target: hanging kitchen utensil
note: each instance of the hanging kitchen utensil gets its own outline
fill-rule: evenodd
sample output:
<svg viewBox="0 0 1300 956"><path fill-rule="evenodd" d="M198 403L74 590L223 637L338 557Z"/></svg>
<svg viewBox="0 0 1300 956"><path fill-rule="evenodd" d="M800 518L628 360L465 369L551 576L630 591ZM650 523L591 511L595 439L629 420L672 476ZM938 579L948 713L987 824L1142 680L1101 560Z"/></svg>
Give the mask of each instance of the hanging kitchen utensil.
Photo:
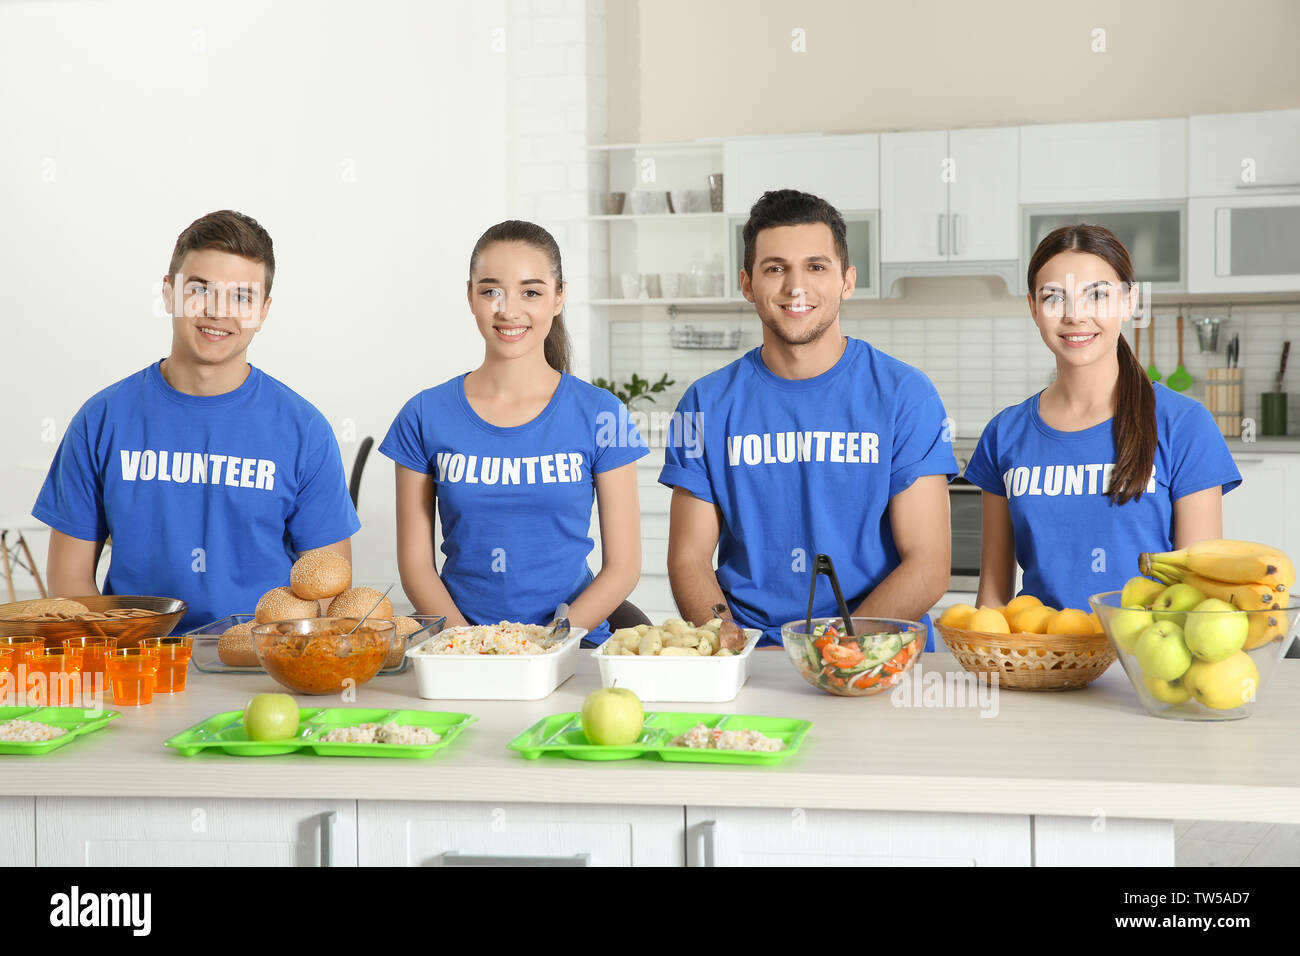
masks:
<svg viewBox="0 0 1300 956"><path fill-rule="evenodd" d="M1186 391L1194 381L1184 366L1184 321L1182 311L1180 307L1177 318L1178 364L1176 370L1168 377L1167 386L1176 391Z"/></svg>
<svg viewBox="0 0 1300 956"><path fill-rule="evenodd" d="M1287 365L1291 343L1289 340L1284 343L1279 370L1276 375L1274 392L1283 392L1282 387Z"/></svg>
<svg viewBox="0 0 1300 956"><path fill-rule="evenodd" d="M1148 377L1153 382L1159 382L1162 376L1157 369L1154 360L1154 352L1155 336L1154 331L1155 315L1153 309L1150 314L1149 335L1149 364L1147 370Z"/></svg>
<svg viewBox="0 0 1300 956"><path fill-rule="evenodd" d="M832 560L827 554L818 554L815 558L813 572L811 576L810 594L806 624L805 634L812 634L812 619L818 574L826 574L829 578L842 620L845 632L849 637L853 637L854 633L851 615L843 597L839 581L834 569Z"/></svg>
<svg viewBox="0 0 1300 956"><path fill-rule="evenodd" d="M1134 348L1133 346L1134 355L1140 366L1141 344L1141 327L1138 323L1139 320L1135 317L1133 329L1134 337Z"/></svg>

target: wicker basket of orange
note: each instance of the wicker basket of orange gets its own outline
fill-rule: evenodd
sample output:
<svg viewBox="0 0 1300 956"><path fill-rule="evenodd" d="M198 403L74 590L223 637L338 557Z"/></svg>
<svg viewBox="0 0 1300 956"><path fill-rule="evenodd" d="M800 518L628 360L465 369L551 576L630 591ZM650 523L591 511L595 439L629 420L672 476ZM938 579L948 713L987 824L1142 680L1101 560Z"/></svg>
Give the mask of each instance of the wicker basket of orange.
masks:
<svg viewBox="0 0 1300 956"><path fill-rule="evenodd" d="M989 681L989 674L997 674L999 687L1029 690L1061 690L1082 688L1102 674L1117 658L1095 615L1079 609L1057 609L1043 605L1037 597L1022 594L1001 608L955 605L946 609L936 622L938 632L963 668Z"/></svg>

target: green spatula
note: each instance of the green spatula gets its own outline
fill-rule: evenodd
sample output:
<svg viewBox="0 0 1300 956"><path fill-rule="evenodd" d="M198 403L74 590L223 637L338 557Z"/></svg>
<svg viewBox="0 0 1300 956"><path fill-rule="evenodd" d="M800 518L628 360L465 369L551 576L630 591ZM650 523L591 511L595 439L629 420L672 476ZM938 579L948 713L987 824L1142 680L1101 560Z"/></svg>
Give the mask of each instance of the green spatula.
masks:
<svg viewBox="0 0 1300 956"><path fill-rule="evenodd" d="M1184 367L1183 360L1183 348L1184 326L1183 317L1180 309L1177 318L1178 358L1178 365L1176 369L1169 377L1166 384L1175 391L1185 391L1191 386L1193 379Z"/></svg>

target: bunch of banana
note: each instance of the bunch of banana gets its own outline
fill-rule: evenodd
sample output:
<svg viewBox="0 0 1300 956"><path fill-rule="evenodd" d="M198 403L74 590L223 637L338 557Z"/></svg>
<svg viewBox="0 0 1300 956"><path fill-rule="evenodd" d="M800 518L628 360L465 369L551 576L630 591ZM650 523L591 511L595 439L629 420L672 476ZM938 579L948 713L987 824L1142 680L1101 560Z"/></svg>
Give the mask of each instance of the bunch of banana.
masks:
<svg viewBox="0 0 1300 956"><path fill-rule="evenodd" d="M1289 607L1290 588L1295 582L1295 569L1290 559L1278 549L1250 542L1217 539L1200 542L1184 549L1162 553L1142 553L1138 564L1142 573L1167 585L1181 582L1190 585L1208 598L1217 598L1248 612L1280 611ZM1245 649L1251 649L1287 636L1287 618L1285 614L1251 613L1251 626Z"/></svg>

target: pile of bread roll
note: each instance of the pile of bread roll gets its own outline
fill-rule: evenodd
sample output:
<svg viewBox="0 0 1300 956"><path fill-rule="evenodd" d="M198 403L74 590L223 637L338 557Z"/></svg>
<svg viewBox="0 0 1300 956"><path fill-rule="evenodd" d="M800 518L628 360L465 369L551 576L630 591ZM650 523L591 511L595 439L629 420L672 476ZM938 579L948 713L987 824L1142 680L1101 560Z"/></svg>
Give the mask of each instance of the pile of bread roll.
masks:
<svg viewBox="0 0 1300 956"><path fill-rule="evenodd" d="M324 616L360 618L369 612L368 619L393 620L398 636L383 665L385 669L399 665L406 649L406 638L424 625L406 616L394 617L391 601L374 588L352 586L352 568L347 558L329 549L316 549L302 554L292 567L289 586L273 588L260 598L255 609L253 621L233 626L220 636L217 651L222 662L231 666L259 666L251 631L255 625L280 621Z"/></svg>

